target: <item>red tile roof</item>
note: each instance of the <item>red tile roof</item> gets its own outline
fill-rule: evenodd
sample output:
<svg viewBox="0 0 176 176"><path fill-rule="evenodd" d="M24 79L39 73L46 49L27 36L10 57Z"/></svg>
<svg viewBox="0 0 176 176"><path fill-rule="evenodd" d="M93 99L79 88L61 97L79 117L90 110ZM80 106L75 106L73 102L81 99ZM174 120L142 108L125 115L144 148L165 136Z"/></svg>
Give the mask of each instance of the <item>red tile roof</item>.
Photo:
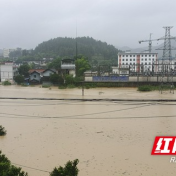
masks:
<svg viewBox="0 0 176 176"><path fill-rule="evenodd" d="M29 73L31 73L35 71L39 73L43 73L42 72L46 70L44 69L31 69L30 68Z"/></svg>

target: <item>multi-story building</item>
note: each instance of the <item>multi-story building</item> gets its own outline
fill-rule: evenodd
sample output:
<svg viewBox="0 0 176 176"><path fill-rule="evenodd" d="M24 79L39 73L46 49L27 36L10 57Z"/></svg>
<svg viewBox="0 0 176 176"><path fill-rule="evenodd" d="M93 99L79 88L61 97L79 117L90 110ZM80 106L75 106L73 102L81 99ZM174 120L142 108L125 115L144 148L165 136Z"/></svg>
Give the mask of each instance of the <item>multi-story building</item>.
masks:
<svg viewBox="0 0 176 176"><path fill-rule="evenodd" d="M15 73L16 72L16 68L13 64L13 62L7 62L1 65L0 66L0 76L1 82L5 81L9 80L7 81L12 81Z"/></svg>
<svg viewBox="0 0 176 176"><path fill-rule="evenodd" d="M3 57L5 58L9 58L10 51L11 52L16 50L14 49L3 49Z"/></svg>
<svg viewBox="0 0 176 176"><path fill-rule="evenodd" d="M22 49L21 48L11 49L5 49L4 47L3 52L3 57L5 58L9 58L10 57L10 53L14 51L19 52L15 54L21 55L22 51Z"/></svg>
<svg viewBox="0 0 176 176"><path fill-rule="evenodd" d="M119 69L129 68L130 71L139 72L141 72L152 71L152 69L154 69L153 71L157 71L157 65L158 61L157 57L157 53L146 53L128 52L123 52L118 54L118 63ZM153 64L153 68L152 67Z"/></svg>

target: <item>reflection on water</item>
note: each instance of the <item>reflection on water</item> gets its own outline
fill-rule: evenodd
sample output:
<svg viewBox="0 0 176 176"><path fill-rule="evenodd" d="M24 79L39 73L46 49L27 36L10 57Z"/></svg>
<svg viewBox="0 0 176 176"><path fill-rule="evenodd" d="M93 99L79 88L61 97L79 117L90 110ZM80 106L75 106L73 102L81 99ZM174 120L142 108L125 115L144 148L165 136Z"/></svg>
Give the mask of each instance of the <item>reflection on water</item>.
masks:
<svg viewBox="0 0 176 176"><path fill-rule="evenodd" d="M79 175L85 176L88 175L99 175L103 176L112 175L169 175L173 175L176 170L174 164L169 164L170 156L151 156L151 150L153 145L154 139L156 135L176 135L176 112L174 103L169 103L131 102L109 102L105 101L100 102L64 101L28 100L15 100L5 99L0 101L0 124L6 128L7 132L6 136L0 138L0 148L13 163L29 167L38 169L42 171L21 167L32 176L47 176L50 174L44 171L51 171L56 166L63 165L69 160L73 160L77 158L80 160L78 167L80 171ZM25 88L12 86L8 87L0 86L0 97L53 97L82 98L80 89L68 90L61 90L54 88L51 90L37 87ZM140 93L133 89L126 90L120 89L93 89L89 90L85 90L85 97L104 98L144 98L148 97L161 98L174 98L169 94L161 95L157 92L151 92L152 96L148 93ZM99 92L105 92L100 95Z"/></svg>

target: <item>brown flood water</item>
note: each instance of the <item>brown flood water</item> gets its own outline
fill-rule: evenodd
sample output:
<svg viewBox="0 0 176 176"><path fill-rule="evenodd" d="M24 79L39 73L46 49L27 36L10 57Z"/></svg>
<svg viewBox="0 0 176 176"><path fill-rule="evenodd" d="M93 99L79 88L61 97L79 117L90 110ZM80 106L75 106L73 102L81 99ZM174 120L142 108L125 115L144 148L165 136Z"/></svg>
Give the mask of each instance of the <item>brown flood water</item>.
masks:
<svg viewBox="0 0 176 176"><path fill-rule="evenodd" d="M0 99L0 124L6 128L8 134L4 137L0 137L0 150L15 164L19 164L28 167L22 167L24 171L28 172L30 176L49 176L49 173L44 171L52 171L54 167L62 166L69 160L79 159L78 167L80 176L113 176L126 175L137 176L141 175L146 176L174 176L176 172L176 163L170 163L171 156L151 156L151 152L155 136L167 135L172 136L176 136L176 112L175 103L167 102L160 103L154 102L110 102L104 101L98 102L64 101L28 100L24 100ZM11 87L0 86L0 97L20 97L39 98L43 97L48 98L82 98L81 93L81 89L60 90L56 88L52 88L51 90L38 87L27 87L9 86ZM165 91L162 95L158 92L143 93L137 92L135 88L107 88L109 89L102 88L100 89L93 89L85 90L85 98L124 98L133 99L176 99L176 95ZM30 169L35 168L40 170Z"/></svg>

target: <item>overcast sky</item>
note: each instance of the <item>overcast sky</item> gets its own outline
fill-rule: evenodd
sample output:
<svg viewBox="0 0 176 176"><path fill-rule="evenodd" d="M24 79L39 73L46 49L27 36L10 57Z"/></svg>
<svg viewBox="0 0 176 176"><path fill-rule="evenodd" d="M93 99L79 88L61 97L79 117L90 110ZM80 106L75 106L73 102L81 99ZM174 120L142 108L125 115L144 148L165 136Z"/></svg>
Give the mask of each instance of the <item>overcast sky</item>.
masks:
<svg viewBox="0 0 176 176"><path fill-rule="evenodd" d="M20 47L24 49L33 49L40 43L56 37L69 37L76 38L76 23L77 25L77 37L87 36L95 38L94 39L103 41L118 47L128 46L132 48L135 48L148 45L148 43L138 44L139 40L149 39L149 34L153 32L152 39L163 37L165 32L162 26L174 26L171 30L171 35L176 37L176 0L0 0L0 48L13 48ZM153 41L153 45L157 45L157 43Z"/></svg>

